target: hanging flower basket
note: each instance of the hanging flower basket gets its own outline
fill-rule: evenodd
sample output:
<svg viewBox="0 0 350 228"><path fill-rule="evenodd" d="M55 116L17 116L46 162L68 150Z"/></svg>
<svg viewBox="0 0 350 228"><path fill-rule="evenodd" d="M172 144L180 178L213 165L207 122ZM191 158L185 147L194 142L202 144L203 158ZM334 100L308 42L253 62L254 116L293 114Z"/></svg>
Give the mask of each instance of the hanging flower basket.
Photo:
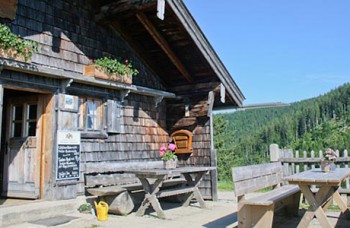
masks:
<svg viewBox="0 0 350 228"><path fill-rule="evenodd" d="M84 66L83 71L83 75L88 76L92 76L96 78L107 80L115 81L124 83L128 84L132 84L132 75L128 75L112 74L107 72L100 68L102 67L99 66L94 64L92 65L88 65Z"/></svg>

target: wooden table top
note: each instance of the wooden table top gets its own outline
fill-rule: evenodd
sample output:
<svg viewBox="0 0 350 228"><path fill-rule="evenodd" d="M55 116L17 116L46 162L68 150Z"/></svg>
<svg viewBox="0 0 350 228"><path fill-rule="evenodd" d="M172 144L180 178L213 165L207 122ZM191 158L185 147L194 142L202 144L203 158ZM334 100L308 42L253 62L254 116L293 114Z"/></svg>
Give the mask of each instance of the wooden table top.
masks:
<svg viewBox="0 0 350 228"><path fill-rule="evenodd" d="M287 181L291 184L321 184L338 185L347 177L350 175L350 168L336 168L336 170L327 173L322 171L318 168L319 169L313 169L309 170L289 176L283 178L283 180Z"/></svg>
<svg viewBox="0 0 350 228"><path fill-rule="evenodd" d="M215 167L177 167L179 168L171 169L144 169L132 170L128 170L127 172L136 174L151 175L178 175L184 173L191 173L207 171L214 170L217 168Z"/></svg>

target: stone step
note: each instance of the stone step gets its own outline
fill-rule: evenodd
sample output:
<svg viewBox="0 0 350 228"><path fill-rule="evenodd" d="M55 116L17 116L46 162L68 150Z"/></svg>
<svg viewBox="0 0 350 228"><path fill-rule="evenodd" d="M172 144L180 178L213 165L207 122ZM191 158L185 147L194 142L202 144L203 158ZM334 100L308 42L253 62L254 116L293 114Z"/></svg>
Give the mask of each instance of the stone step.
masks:
<svg viewBox="0 0 350 228"><path fill-rule="evenodd" d="M79 205L86 202L85 199L79 197L76 199L65 200L55 201L44 201L40 200L29 202L24 204L18 205L0 206L0 227L4 227L17 224L49 218L65 214L73 213L77 212Z"/></svg>

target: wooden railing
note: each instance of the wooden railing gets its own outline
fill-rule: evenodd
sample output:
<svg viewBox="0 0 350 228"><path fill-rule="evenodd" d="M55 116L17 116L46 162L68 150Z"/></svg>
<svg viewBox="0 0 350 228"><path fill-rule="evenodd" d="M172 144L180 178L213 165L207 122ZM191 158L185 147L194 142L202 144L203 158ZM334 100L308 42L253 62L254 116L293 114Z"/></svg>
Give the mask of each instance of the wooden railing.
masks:
<svg viewBox="0 0 350 228"><path fill-rule="evenodd" d="M280 149L277 144L270 144L270 158L271 162L281 161L283 165L284 169L284 175L286 176L290 175L314 168L320 168L320 162L323 157L324 151L294 151L291 149ZM349 167L350 162L350 158L348 155L348 150L341 151L336 151L339 153L339 157L335 160L336 167ZM349 176L342 185L338 192L350 195L350 187Z"/></svg>

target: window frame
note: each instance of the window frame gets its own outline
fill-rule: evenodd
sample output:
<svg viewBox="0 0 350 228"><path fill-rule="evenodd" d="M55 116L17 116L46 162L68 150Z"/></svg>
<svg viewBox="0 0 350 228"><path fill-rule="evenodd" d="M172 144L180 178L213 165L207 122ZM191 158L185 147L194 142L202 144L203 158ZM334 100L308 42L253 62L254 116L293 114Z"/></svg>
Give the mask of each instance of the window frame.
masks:
<svg viewBox="0 0 350 228"><path fill-rule="evenodd" d="M104 123L104 113L103 109L104 105L104 101L102 99L87 97L80 97L79 95L78 100L78 111L77 122L78 129L79 131L88 132L101 132L105 130ZM99 103L96 105L96 109L93 112L93 119L96 120L91 123L96 126L92 127L88 127L88 117L92 114L88 114L88 102Z"/></svg>
<svg viewBox="0 0 350 228"><path fill-rule="evenodd" d="M37 111L38 105L36 102L23 102L25 103L13 104L11 106L11 133L10 137L13 138L20 138L33 136L35 137L37 132L36 131L36 127L38 123L38 115ZM22 108L21 119L19 120L15 120L16 114L16 107L20 107ZM21 129L20 136L15 136L15 127L16 123L21 124ZM36 107L35 112L35 119L30 119L30 109L31 105ZM34 135L29 135L29 124L31 123L35 123Z"/></svg>
<svg viewBox="0 0 350 228"><path fill-rule="evenodd" d="M77 126L77 130L81 132L81 138L98 139L107 139L109 134L120 134L124 132L123 108L122 107L121 101L114 99L90 97L81 95L83 96L77 96L78 100L76 125ZM86 126L87 106L87 102L88 100L100 102L97 109L98 121L99 126L94 129L91 129Z"/></svg>

